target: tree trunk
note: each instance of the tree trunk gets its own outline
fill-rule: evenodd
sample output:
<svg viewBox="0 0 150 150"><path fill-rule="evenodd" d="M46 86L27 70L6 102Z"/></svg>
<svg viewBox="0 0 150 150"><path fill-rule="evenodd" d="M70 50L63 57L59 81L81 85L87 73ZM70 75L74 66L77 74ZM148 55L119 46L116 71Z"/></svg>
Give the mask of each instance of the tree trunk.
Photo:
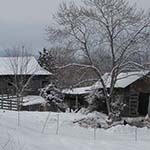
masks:
<svg viewBox="0 0 150 150"><path fill-rule="evenodd" d="M148 115L150 118L150 97L149 95L149 99L148 110Z"/></svg>
<svg viewBox="0 0 150 150"><path fill-rule="evenodd" d="M111 113L110 102L110 98L108 97L106 97L106 103L107 107L108 115Z"/></svg>

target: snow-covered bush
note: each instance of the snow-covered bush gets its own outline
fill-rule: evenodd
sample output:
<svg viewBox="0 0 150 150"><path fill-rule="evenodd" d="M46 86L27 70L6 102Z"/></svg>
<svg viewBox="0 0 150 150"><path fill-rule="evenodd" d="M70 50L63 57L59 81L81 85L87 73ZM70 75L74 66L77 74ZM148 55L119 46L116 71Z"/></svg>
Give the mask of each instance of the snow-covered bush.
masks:
<svg viewBox="0 0 150 150"><path fill-rule="evenodd" d="M96 111L91 112L93 113L89 113L84 117L80 119L77 119L72 122L75 124L79 124L79 126L86 128L108 128L108 125L106 121L107 115Z"/></svg>
<svg viewBox="0 0 150 150"><path fill-rule="evenodd" d="M126 103L125 105L122 101L122 97L118 96L118 98L116 95L114 101L112 101L110 105L111 105L111 111L113 116L113 120L116 121L122 120L121 119L121 113L123 112L126 105Z"/></svg>
<svg viewBox="0 0 150 150"><path fill-rule="evenodd" d="M89 105L88 108L88 112L98 111L99 112L107 113L107 109L105 97L103 95L102 91L96 90L91 93L91 94L86 97L86 101L87 101ZM111 114L108 115L108 117L107 122L111 124L113 121L117 121L121 120L121 118L122 112L123 112L126 105L123 102L122 96L120 95L115 95L113 99L110 104Z"/></svg>
<svg viewBox="0 0 150 150"><path fill-rule="evenodd" d="M106 113L107 110L105 102L105 99L101 91L97 90L96 90L91 93L86 97L86 101L88 102L89 106L88 107L88 111L91 112L95 111L104 112Z"/></svg>
<svg viewBox="0 0 150 150"><path fill-rule="evenodd" d="M41 88L40 94L47 102L47 106L49 110L57 112L55 111L62 111L64 112L66 108L66 106L63 100L63 95L60 89L59 89L53 84L49 84L49 85L42 89Z"/></svg>
<svg viewBox="0 0 150 150"><path fill-rule="evenodd" d="M123 99L122 95L118 95L116 94L113 98L113 99L110 104L111 112L108 116L107 120L106 120L108 124L112 124L115 120L115 123L117 121L121 121L122 120L122 116L121 116L123 112L125 107L126 107L126 104L123 103Z"/></svg>

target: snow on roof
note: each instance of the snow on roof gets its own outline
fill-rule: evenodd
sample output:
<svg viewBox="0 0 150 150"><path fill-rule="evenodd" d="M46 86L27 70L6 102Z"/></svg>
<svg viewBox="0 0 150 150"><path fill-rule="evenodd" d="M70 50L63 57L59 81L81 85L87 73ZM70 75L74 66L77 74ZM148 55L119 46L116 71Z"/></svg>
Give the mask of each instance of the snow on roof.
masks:
<svg viewBox="0 0 150 150"><path fill-rule="evenodd" d="M92 87L90 86L86 86L88 87L82 87L70 89L64 89L62 92L62 93L67 94L77 95L82 94L86 94L92 91Z"/></svg>
<svg viewBox="0 0 150 150"><path fill-rule="evenodd" d="M13 74L22 75L50 75L53 74L44 69L38 64L37 60L33 57L0 57L0 75L15 75Z"/></svg>
<svg viewBox="0 0 150 150"><path fill-rule="evenodd" d="M149 71L139 71L135 72L132 72L120 73L117 78L116 85L115 83L115 88L124 88L128 86L136 81L149 73ZM105 73L102 78L103 78L104 81L107 88L111 87L110 86L111 81L111 77L109 73ZM97 81L93 86L93 88L103 88L103 87L100 81Z"/></svg>
<svg viewBox="0 0 150 150"><path fill-rule="evenodd" d="M45 104L46 102L46 101L43 97L39 96L27 96L23 97L23 104L22 105L24 106L28 106L38 104Z"/></svg>

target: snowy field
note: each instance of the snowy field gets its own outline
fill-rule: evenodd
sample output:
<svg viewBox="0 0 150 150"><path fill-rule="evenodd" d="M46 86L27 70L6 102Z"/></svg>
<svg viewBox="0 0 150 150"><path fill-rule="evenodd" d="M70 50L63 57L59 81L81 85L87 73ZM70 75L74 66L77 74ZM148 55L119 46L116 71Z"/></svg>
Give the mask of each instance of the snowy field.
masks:
<svg viewBox="0 0 150 150"><path fill-rule="evenodd" d="M50 113L49 118L45 127L44 133L42 133L43 127L49 112L21 112L21 123L19 127L17 125L17 112L6 111L0 110L0 150L150 150L150 129L144 128L140 129L140 128L136 129L135 127L123 126L119 126L111 128L106 130L102 129L97 129L94 135L94 128L80 128L79 125L71 123L76 119L79 119L85 116L84 115L71 113L59 113L59 123L57 121L58 119L58 113ZM57 128L58 123L59 125L59 129ZM137 136L135 135L137 131Z"/></svg>

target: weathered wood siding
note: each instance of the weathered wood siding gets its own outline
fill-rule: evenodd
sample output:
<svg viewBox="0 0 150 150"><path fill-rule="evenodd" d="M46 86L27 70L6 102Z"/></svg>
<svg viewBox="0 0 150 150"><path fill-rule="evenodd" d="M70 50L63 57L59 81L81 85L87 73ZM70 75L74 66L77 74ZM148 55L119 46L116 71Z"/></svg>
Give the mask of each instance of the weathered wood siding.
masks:
<svg viewBox="0 0 150 150"><path fill-rule="evenodd" d="M138 80L126 88L121 90L125 91L124 92L124 102L126 105L125 109L123 113L123 116L127 116L134 117L139 116L138 107L139 109L139 102L141 97L140 96L141 93L146 93L150 95L150 76L148 75L149 76L145 76L145 77Z"/></svg>
<svg viewBox="0 0 150 150"><path fill-rule="evenodd" d="M29 83L29 84L24 93L25 95L38 94L39 92L39 90L37 90L45 86L46 82L48 84L50 80L50 77L48 76L34 76ZM14 76L0 76L0 95L7 94L14 95L15 93L15 87L10 83L14 82ZM27 81L30 77L31 76L26 76Z"/></svg>

